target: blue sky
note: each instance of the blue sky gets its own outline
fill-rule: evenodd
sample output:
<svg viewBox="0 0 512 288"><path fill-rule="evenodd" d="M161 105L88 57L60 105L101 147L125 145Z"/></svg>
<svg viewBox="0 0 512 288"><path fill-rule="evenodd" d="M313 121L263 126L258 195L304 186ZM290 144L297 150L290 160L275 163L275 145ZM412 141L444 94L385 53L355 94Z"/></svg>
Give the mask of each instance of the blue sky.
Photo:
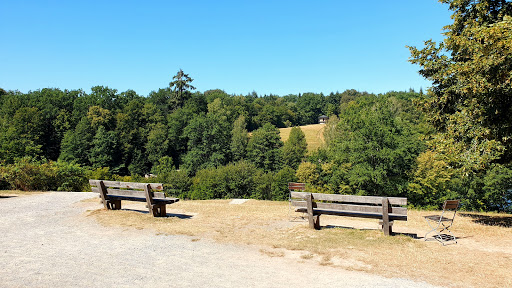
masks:
<svg viewBox="0 0 512 288"><path fill-rule="evenodd" d="M421 46L426 39L442 40L442 27L451 23L449 7L434 0L350 1L277 1L150 1L44 1L2 0L0 4L0 88L25 92L42 88L83 89L89 93L91 86L102 85L122 91L131 89L146 97L152 90L167 87L172 77L181 68L194 79L193 85L200 91L219 88L230 94L245 94L255 91L260 95L272 93L282 95L310 92L327 93L349 89L379 93L395 90L426 88L431 85L417 74L418 67L407 62L410 55L406 45Z"/></svg>

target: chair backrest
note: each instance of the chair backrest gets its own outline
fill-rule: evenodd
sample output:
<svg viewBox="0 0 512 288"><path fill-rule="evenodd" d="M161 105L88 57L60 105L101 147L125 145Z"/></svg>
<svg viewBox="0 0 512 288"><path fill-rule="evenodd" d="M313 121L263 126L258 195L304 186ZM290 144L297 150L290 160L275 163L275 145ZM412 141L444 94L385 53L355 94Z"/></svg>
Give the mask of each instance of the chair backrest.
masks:
<svg viewBox="0 0 512 288"><path fill-rule="evenodd" d="M301 183L289 182L288 184L289 192L295 191L300 192L306 191L305 190L305 183Z"/></svg>
<svg viewBox="0 0 512 288"><path fill-rule="evenodd" d="M447 211L450 210L457 210L460 202L460 200L446 200L443 206L443 210Z"/></svg>
<svg viewBox="0 0 512 288"><path fill-rule="evenodd" d="M453 212L453 213L452 217L448 218L447 216L448 219L452 218L451 219L452 224L456 214L456 213L460 203L460 200L447 200L444 202L442 215L445 216L445 213L449 212Z"/></svg>

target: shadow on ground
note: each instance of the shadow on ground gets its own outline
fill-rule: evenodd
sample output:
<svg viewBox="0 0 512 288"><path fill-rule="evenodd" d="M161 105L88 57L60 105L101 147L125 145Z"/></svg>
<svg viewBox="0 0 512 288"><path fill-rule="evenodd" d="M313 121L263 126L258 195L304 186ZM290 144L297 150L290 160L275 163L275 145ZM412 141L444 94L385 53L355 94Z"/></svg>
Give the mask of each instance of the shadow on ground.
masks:
<svg viewBox="0 0 512 288"><path fill-rule="evenodd" d="M11 198L16 197L18 196L13 196L11 195L7 196L3 195L0 195L0 198Z"/></svg>
<svg viewBox="0 0 512 288"><path fill-rule="evenodd" d="M460 213L459 215L463 217L468 217L473 219L473 222L484 225L491 226L498 226L508 228L512 227L512 216L496 216L480 215L465 213Z"/></svg>
<svg viewBox="0 0 512 288"><path fill-rule="evenodd" d="M320 228L325 229L333 229L337 228L342 229L348 229L362 231L381 230L380 229L376 228L364 228L360 229L352 227L347 226L327 225ZM409 237L413 239L421 239L424 237L419 237L418 234L414 233L409 233L393 232L392 236L400 236L398 235Z"/></svg>
<svg viewBox="0 0 512 288"><path fill-rule="evenodd" d="M166 217L175 217L181 219L189 219L193 217L193 215L180 214L170 213L166 213ZM149 214L149 211L140 210L134 209L120 209L126 211L131 211L145 214Z"/></svg>

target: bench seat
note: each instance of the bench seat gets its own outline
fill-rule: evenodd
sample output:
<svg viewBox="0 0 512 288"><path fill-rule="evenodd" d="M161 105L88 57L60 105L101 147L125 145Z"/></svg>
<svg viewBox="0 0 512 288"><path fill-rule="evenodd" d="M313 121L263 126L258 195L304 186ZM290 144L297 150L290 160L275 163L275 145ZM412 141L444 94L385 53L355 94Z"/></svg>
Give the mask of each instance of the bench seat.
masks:
<svg viewBox="0 0 512 288"><path fill-rule="evenodd" d="M384 215L377 213L364 213L356 211L343 211L335 210L317 209L313 209L315 215L323 215L321 214L339 216L354 217L365 218L378 219L382 219ZM400 220L401 221L407 221L407 215L388 214L390 221ZM298 208L294 211L298 212L307 213L307 208Z"/></svg>

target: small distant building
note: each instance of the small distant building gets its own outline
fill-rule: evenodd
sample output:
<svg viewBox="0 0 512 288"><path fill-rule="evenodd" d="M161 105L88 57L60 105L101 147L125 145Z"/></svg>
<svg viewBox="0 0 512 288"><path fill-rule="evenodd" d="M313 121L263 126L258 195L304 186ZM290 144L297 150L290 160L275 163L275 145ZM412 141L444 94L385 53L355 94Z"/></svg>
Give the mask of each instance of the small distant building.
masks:
<svg viewBox="0 0 512 288"><path fill-rule="evenodd" d="M328 116L324 115L323 115L318 118L319 120L319 124L326 124L328 122L329 118Z"/></svg>

